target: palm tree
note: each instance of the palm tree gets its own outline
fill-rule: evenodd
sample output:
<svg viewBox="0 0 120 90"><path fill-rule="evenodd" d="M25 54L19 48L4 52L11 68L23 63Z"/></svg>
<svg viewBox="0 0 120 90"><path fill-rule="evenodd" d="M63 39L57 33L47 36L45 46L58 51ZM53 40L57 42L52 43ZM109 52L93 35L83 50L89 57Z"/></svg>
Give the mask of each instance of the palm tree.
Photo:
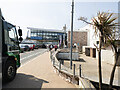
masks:
<svg viewBox="0 0 120 90"><path fill-rule="evenodd" d="M99 69L98 68L99 76L99 89L101 90L102 88L102 77L101 62L101 47L105 45L107 39L105 39L109 36L112 36L112 32L116 25L117 24L113 22L117 19L116 17L112 17L113 15L113 13L102 12L98 12L97 15L97 17L95 17L92 19L92 23L85 21L87 20L83 17L82 17L78 20L81 20L89 24L93 25L93 26L95 30L95 34L99 33L99 47L96 46L96 47L98 51L98 67Z"/></svg>
<svg viewBox="0 0 120 90"><path fill-rule="evenodd" d="M116 68L120 55L120 49L117 48L120 46L120 40L119 36L116 36L120 34L116 33L116 30L114 33L114 30L112 36L108 36L107 38L108 38L107 44L105 45L109 46L107 45L111 45L114 53L114 55L115 59L114 57L115 61L114 59L115 62L113 66L113 68L110 76L109 89L112 89L114 77L115 72Z"/></svg>

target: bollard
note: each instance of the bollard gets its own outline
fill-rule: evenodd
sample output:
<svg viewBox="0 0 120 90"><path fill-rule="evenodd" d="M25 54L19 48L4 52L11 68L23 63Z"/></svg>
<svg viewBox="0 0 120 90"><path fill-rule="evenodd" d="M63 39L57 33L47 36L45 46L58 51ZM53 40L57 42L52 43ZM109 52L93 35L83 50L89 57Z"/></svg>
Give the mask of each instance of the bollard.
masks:
<svg viewBox="0 0 120 90"><path fill-rule="evenodd" d="M73 76L75 76L75 63L73 66Z"/></svg>
<svg viewBox="0 0 120 90"><path fill-rule="evenodd" d="M53 67L55 64L55 58L53 58Z"/></svg>
<svg viewBox="0 0 120 90"><path fill-rule="evenodd" d="M53 58L51 55L51 63Z"/></svg>
<svg viewBox="0 0 120 90"><path fill-rule="evenodd" d="M63 61L62 59L61 64L64 65L64 60Z"/></svg>
<svg viewBox="0 0 120 90"><path fill-rule="evenodd" d="M59 62L59 70L61 70L61 59Z"/></svg>
<svg viewBox="0 0 120 90"><path fill-rule="evenodd" d="M79 65L79 75L81 78L81 65Z"/></svg>

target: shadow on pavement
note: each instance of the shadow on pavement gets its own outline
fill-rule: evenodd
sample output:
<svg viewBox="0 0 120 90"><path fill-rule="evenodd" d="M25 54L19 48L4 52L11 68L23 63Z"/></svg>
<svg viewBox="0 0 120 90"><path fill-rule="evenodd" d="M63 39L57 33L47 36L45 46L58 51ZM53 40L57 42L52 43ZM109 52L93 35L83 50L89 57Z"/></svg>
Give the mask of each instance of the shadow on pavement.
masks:
<svg viewBox="0 0 120 90"><path fill-rule="evenodd" d="M97 90L99 89L99 83L98 82L90 81L94 86ZM108 84L107 84L102 83L102 87L103 89L101 90L109 90L109 84L108 86ZM112 89L110 89L111 90L120 90L120 86L117 86L113 85Z"/></svg>
<svg viewBox="0 0 120 90"><path fill-rule="evenodd" d="M71 61L82 62L86 62L83 58L79 58L79 60L73 60Z"/></svg>
<svg viewBox="0 0 120 90"><path fill-rule="evenodd" d="M82 62L86 62L83 58L79 58L79 60L73 60L71 61ZM70 59L66 59L63 61L70 61ZM61 60L63 59L58 59L58 61Z"/></svg>
<svg viewBox="0 0 120 90"><path fill-rule="evenodd" d="M79 61L82 62L86 62L83 58L79 58Z"/></svg>
<svg viewBox="0 0 120 90"><path fill-rule="evenodd" d="M3 85L3 90L4 90L4 88L42 88L42 84L45 83L50 83L48 81L34 77L33 75L29 75L21 73L18 73L13 81L12 81L8 83L4 83ZM5 90L6 90L7 89L5 89Z"/></svg>

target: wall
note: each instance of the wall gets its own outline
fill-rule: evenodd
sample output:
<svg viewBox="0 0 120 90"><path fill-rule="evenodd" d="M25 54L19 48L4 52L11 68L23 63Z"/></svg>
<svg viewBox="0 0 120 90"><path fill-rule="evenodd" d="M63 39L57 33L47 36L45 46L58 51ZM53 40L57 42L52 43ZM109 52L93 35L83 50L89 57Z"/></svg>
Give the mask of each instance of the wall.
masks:
<svg viewBox="0 0 120 90"><path fill-rule="evenodd" d="M64 66L64 63L63 65L61 64L60 66L60 63L55 56L58 56L56 54L59 52L54 52L54 51L50 53L51 63L52 61L54 72L56 73L64 80L75 85L76 87L77 88L81 90L87 90L89 88L91 90L95 90L95 88L91 82L87 79L80 76L80 72L79 75L75 73L76 74L73 74L73 70Z"/></svg>
<svg viewBox="0 0 120 90"><path fill-rule="evenodd" d="M85 31L87 29L88 34L87 35L87 47L93 48L97 48L93 45L96 44L94 45L98 46L97 43L98 40L99 42L99 36L97 32L96 36L94 32L95 32L95 31L93 27L89 25L86 25L84 28ZM114 64L115 63L114 58L114 54L111 48L112 47L107 47L106 49L102 49L101 52L101 60L105 62L110 64ZM98 59L98 53L96 49L96 59ZM84 52L82 53L86 52L84 51L86 46L83 46L83 50ZM120 65L120 61L119 59L118 65ZM82 29L83 29L83 28L82 27ZM120 60L120 57L119 58Z"/></svg>
<svg viewBox="0 0 120 90"><path fill-rule="evenodd" d="M79 51L82 51L82 46L87 46L87 32L85 31L74 31L73 34L73 44L76 43L78 45ZM70 33L72 32L68 31L68 47L70 47L70 41L71 37Z"/></svg>
<svg viewBox="0 0 120 90"><path fill-rule="evenodd" d="M95 30L92 26L88 25L89 28L88 31L89 36L88 39L90 47L91 47L95 48L94 44L97 45L96 41L99 41L99 37L98 33L96 34L95 35Z"/></svg>
<svg viewBox="0 0 120 90"><path fill-rule="evenodd" d="M68 52L69 53L65 52L60 52L56 54L56 57L61 60L70 60L70 53ZM72 60L79 60L79 53L77 52L72 52Z"/></svg>
<svg viewBox="0 0 120 90"><path fill-rule="evenodd" d="M115 58L114 60L115 56L114 58L114 52L112 50L111 46L107 47L104 51L104 49L101 50L101 60L105 62L110 64L114 64L115 62ZM119 67L120 65L120 57L119 55L119 60L117 64ZM98 59L98 51L96 54L96 58Z"/></svg>
<svg viewBox="0 0 120 90"><path fill-rule="evenodd" d="M103 61L110 64L114 64L114 54L111 48L112 47L107 47L106 50L101 50L101 57L102 61Z"/></svg>

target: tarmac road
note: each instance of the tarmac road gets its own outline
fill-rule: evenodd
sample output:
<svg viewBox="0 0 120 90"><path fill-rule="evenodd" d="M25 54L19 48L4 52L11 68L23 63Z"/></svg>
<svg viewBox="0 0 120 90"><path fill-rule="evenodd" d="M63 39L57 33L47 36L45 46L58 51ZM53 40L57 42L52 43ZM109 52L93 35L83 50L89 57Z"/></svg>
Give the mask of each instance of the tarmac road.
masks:
<svg viewBox="0 0 120 90"><path fill-rule="evenodd" d="M63 88L63 90L66 88L68 88L67 90L70 90L68 89L73 88L73 90L75 90L76 86L68 82L67 82L64 80L54 72L53 66L50 59L50 53L45 51L47 50L42 50L44 51L39 50L34 52L33 53L32 55L32 52L28 53L30 54L28 55L27 53L25 54L27 58L25 58L25 56L21 55L21 59L23 59L23 62L21 62L25 65L23 65L18 69L17 74L14 80L10 82L3 85L3 90L20 90L18 89L27 90L40 90L45 88L49 89L52 88L51 90L54 88L58 89L59 88ZM33 58L29 61L26 61L27 60L28 58L28 56ZM34 58L33 54L36 54L37 56L37 52L39 54L38 56ZM40 56L39 52L41 51L41 54ZM27 62L28 63L24 63L25 61ZM46 53L42 53L44 52L45 52Z"/></svg>
<svg viewBox="0 0 120 90"><path fill-rule="evenodd" d="M36 49L32 51L28 51L20 54L20 59L21 57L20 61L21 59L21 65L23 65L31 60L36 57L40 55L41 54L42 54L48 50L46 49Z"/></svg>
<svg viewBox="0 0 120 90"><path fill-rule="evenodd" d="M23 65L27 64L29 62L38 56L46 52L48 50L46 49L36 49L32 51L27 51L23 53L20 54L20 58L21 62L20 60L21 64L20 68L24 66ZM4 83L2 87L5 88L6 86L6 82L5 85ZM7 88L9 88L8 86ZM19 77L19 74L18 75ZM14 85L13 84L13 86L14 86Z"/></svg>

